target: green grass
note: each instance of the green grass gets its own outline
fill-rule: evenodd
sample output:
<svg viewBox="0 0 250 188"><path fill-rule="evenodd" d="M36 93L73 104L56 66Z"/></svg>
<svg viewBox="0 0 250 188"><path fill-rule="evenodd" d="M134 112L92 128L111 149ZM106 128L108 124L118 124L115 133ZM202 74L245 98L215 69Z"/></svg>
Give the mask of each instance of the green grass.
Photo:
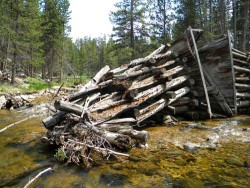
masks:
<svg viewBox="0 0 250 188"><path fill-rule="evenodd" d="M39 91L45 89L50 88L57 85L61 85L61 83L57 83L53 82L49 83L39 78L33 78L29 77L25 79L25 83L21 84L15 84L13 85L9 83L0 83L0 93L7 93L11 94L20 93L31 93ZM68 87L73 86L76 84L82 83L83 84L87 83L89 80L90 79L86 76L82 76L77 78L77 79L72 76L68 77L63 81L61 81L65 84L62 86L66 86Z"/></svg>
<svg viewBox="0 0 250 188"><path fill-rule="evenodd" d="M30 93L39 91L44 89L49 88L53 86L58 85L58 84L52 82L52 83L45 82L44 80L36 78L27 78L23 84L12 84L8 83L0 84L0 93L8 93L12 94L19 93Z"/></svg>

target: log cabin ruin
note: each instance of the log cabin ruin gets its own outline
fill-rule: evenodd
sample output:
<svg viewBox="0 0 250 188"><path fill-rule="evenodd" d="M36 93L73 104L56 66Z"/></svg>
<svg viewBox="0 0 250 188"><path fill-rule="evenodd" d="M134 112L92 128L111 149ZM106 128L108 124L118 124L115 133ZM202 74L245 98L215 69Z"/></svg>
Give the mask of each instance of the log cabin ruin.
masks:
<svg viewBox="0 0 250 188"><path fill-rule="evenodd" d="M111 70L109 66L104 67L85 85L77 92L73 93L66 98L54 102L54 115L45 118L42 122L48 131L43 140L52 144L57 145L68 161L78 163L83 161L87 166L95 162L93 155L97 153L101 156L108 158L113 155L127 155L116 150L125 151L134 146L144 146L149 138L149 133L140 127L151 124L153 120L157 122L165 117L174 119L181 116L193 120L198 120L216 117L228 117L242 113L250 113L250 87L249 83L250 77L250 53L241 51L233 48L230 33L224 37L199 48L197 46L197 42L202 34L203 30L188 28L181 37L169 45L163 45L146 57L133 60L129 63Z"/></svg>

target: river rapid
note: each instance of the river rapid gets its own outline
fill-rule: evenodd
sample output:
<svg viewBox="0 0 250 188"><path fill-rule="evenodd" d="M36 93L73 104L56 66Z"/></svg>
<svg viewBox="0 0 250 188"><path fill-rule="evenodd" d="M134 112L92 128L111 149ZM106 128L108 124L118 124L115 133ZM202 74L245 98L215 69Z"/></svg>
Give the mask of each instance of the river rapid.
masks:
<svg viewBox="0 0 250 188"><path fill-rule="evenodd" d="M62 163L55 160L54 156L55 152L55 148L42 144L40 140L46 130L41 124L41 120L48 115L44 102L38 100L36 105L31 108L18 111L12 111L0 110L0 129L1 129L14 122L30 117L29 119L8 129L0 134L0 187L24 187L30 179L46 168L50 167L54 170L43 175L30 185L33 187L47 188L78 187L96 188L115 187L135 187L194 188L229 188L250 187L250 116L237 116L225 119L216 119L198 122L193 122L183 121L174 126L156 125L145 128L150 134L150 139L148 142L148 148L144 149L134 148L128 152L131 156L127 158L118 158L115 160L101 161L100 164L88 169L80 165Z"/></svg>

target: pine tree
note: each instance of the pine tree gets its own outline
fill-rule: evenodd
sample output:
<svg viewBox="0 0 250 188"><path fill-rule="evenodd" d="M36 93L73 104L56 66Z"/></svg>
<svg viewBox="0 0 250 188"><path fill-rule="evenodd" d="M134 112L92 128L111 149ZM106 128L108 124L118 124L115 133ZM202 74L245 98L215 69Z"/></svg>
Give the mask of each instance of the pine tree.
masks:
<svg viewBox="0 0 250 188"><path fill-rule="evenodd" d="M113 29L113 33L112 37L115 42L116 49L120 49L123 48L123 50L127 48L127 52L126 55L131 54L132 55L128 55L132 58L134 58L139 55L135 53L138 51L138 54L140 50L140 46L136 44L140 41L145 41L148 34L145 24L145 4L143 0L138 1L132 0L121 0L121 1L115 4L115 6L117 10L113 12L111 12L110 17L111 22L114 24Z"/></svg>
<svg viewBox="0 0 250 188"><path fill-rule="evenodd" d="M171 41L172 39L172 23L174 20L173 7L174 9L174 2L171 0L148 0L148 9L150 17L150 29L151 41L154 42L155 40L158 47L161 44L165 44Z"/></svg>

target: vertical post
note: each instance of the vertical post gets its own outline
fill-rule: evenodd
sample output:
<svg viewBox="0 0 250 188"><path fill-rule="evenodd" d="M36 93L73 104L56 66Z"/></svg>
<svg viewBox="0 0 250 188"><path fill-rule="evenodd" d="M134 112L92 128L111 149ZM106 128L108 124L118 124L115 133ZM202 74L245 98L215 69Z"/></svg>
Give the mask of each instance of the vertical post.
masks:
<svg viewBox="0 0 250 188"><path fill-rule="evenodd" d="M202 78L202 82L205 94L207 105L208 109L209 117L212 118L212 113L211 109L210 102L209 98L206 84L204 76L202 67L200 59L198 52L198 51L195 39L193 33L193 31L191 27L189 27L189 29L192 40L194 47L195 54L199 68L201 77Z"/></svg>
<svg viewBox="0 0 250 188"><path fill-rule="evenodd" d="M230 45L232 45L230 32L229 30L227 31L228 41L230 55L230 59L232 74L233 87L233 91L234 107L234 112L236 116L237 114L237 106L236 93L235 78L234 64L233 59L232 50L232 46Z"/></svg>

